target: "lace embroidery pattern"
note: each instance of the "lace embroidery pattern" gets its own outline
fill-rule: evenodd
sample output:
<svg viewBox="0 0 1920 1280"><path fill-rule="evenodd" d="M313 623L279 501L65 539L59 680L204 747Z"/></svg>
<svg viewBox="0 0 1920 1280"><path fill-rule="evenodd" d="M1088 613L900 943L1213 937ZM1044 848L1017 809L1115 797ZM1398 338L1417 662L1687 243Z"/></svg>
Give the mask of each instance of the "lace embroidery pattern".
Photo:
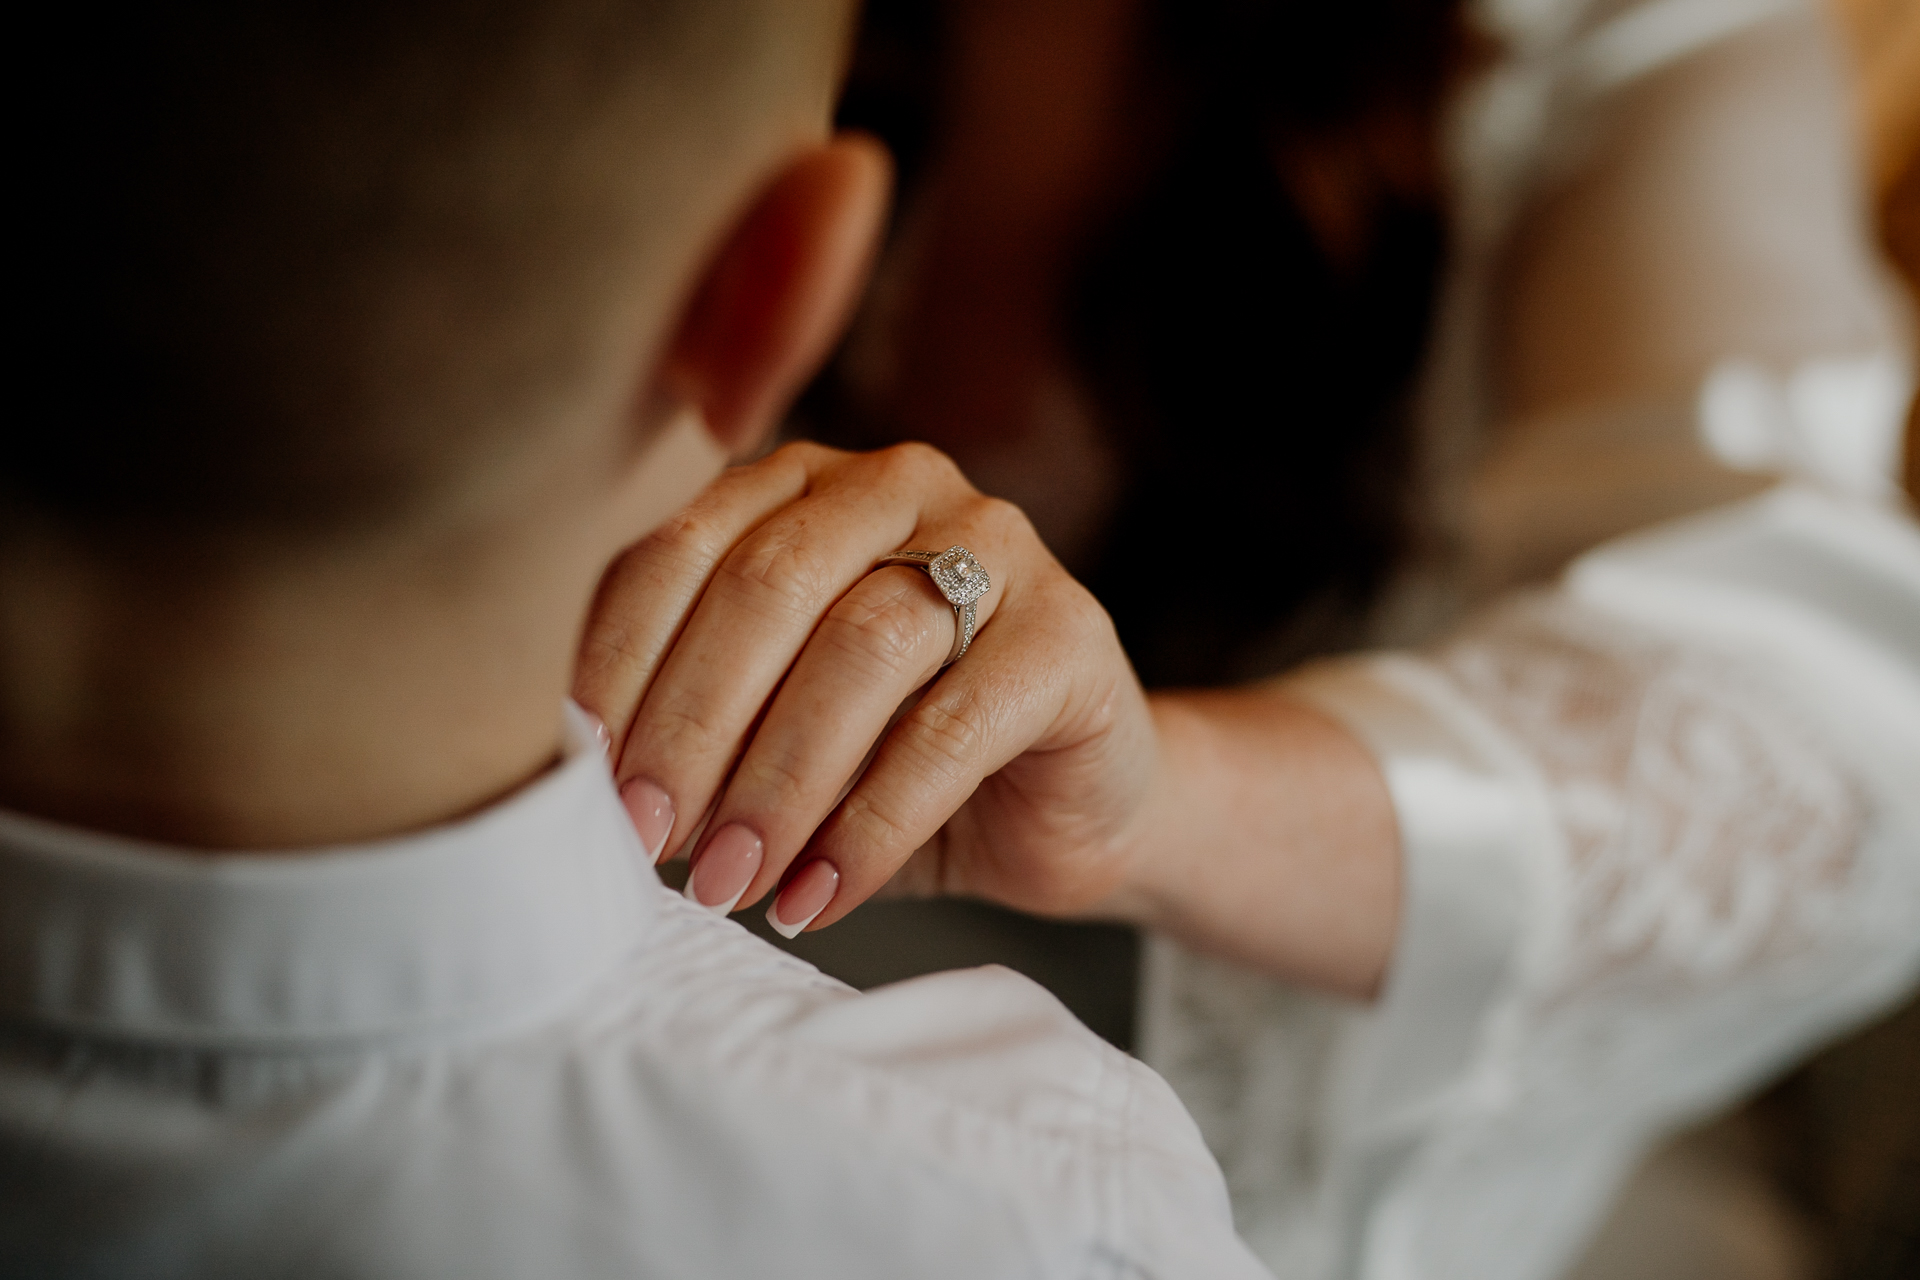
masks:
<svg viewBox="0 0 1920 1280"><path fill-rule="evenodd" d="M1561 599L1545 598L1503 609L1440 652L1438 663L1476 705L1517 740L1541 772L1569 850L1571 949L1548 997L1551 1005L1599 994L1657 990L1667 996L1717 985L1778 958L1802 952L1836 928L1867 815L1861 792L1820 740L1741 667L1729 659L1654 637Z"/></svg>

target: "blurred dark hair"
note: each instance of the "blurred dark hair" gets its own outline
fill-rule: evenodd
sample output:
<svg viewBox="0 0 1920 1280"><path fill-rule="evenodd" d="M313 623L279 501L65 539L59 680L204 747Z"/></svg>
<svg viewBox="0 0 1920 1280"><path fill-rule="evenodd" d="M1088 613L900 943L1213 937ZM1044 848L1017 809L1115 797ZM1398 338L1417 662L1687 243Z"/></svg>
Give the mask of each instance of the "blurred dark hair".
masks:
<svg viewBox="0 0 1920 1280"><path fill-rule="evenodd" d="M1337 4L1161 0L1155 48L1172 102L1173 136L1162 164L1084 260L1074 307L1076 346L1130 463L1131 484L1092 586L1113 613L1144 677L1158 684L1231 682L1354 641L1359 618L1418 534L1411 393L1430 335L1448 235L1437 159L1440 104L1463 53L1457 0L1350 0Z"/></svg>
<svg viewBox="0 0 1920 1280"><path fill-rule="evenodd" d="M1136 186L1086 248L1069 301L1072 351L1125 460L1128 489L1090 584L1112 613L1144 679L1157 685L1229 682L1356 641L1363 612L1420 534L1410 396L1428 344L1448 238L1438 145L1442 103L1473 53L1459 0L1150 0L1144 84L1161 123ZM899 153L906 186L935 138L931 102L940 23L926 0L874 0L842 119L880 133Z"/></svg>

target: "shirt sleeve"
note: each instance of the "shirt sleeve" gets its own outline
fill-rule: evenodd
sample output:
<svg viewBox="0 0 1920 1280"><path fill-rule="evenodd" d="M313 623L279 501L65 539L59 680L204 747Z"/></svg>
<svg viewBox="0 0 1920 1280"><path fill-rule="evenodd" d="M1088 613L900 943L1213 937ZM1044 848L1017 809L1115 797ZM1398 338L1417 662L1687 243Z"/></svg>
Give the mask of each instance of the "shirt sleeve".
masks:
<svg viewBox="0 0 1920 1280"><path fill-rule="evenodd" d="M925 975L822 1006L794 1027L791 1039L832 1058L845 1080L871 1075L858 1097L919 1097L915 1115L894 1103L885 1106L884 1126L897 1135L919 1125L920 1160L936 1153L1013 1202L1031 1225L1034 1275L1110 1280L1171 1280L1186 1276L1259 1280L1270 1275L1237 1235L1218 1165L1174 1091L1146 1065L1098 1039L1046 990L999 965Z"/></svg>

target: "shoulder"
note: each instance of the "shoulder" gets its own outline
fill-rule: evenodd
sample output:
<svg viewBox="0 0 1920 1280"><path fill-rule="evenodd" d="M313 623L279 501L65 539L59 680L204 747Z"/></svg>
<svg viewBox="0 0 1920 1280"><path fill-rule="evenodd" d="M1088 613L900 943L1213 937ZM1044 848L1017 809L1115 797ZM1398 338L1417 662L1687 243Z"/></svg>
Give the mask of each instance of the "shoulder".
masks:
<svg viewBox="0 0 1920 1280"><path fill-rule="evenodd" d="M1219 1254L1230 1273L1253 1265L1235 1240L1219 1171L1173 1094L1151 1071L1098 1039L1040 986L999 967L942 973L862 994L663 890L652 936L561 1023L473 1053L458 1069L467 1098L498 1096L469 1138L540 1166L586 1201L643 1206L648 1230L632 1236L633 1218L613 1227L606 1246L650 1260L661 1246L659 1223L682 1224L689 1274L1082 1275L1095 1261L1154 1274ZM512 1111L545 1118L532 1125L498 1123ZM790 1252L798 1248L811 1260L797 1273Z"/></svg>

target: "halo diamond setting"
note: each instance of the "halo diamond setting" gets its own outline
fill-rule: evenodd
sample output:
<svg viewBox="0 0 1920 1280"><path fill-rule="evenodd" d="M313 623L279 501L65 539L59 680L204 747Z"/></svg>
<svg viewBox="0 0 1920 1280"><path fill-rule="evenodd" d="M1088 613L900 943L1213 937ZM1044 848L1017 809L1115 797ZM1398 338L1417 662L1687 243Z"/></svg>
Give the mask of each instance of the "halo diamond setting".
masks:
<svg viewBox="0 0 1920 1280"><path fill-rule="evenodd" d="M990 579L984 567L964 547L956 545L934 557L926 565L935 584L951 605L962 607L975 602L987 593L991 585Z"/></svg>
<svg viewBox="0 0 1920 1280"><path fill-rule="evenodd" d="M957 660L971 644L976 630L976 603L991 587L990 577L977 558L963 546L955 545L942 552L903 549L880 558L874 568L893 564L908 565L924 569L941 595L954 611L956 627L953 645L943 667Z"/></svg>

